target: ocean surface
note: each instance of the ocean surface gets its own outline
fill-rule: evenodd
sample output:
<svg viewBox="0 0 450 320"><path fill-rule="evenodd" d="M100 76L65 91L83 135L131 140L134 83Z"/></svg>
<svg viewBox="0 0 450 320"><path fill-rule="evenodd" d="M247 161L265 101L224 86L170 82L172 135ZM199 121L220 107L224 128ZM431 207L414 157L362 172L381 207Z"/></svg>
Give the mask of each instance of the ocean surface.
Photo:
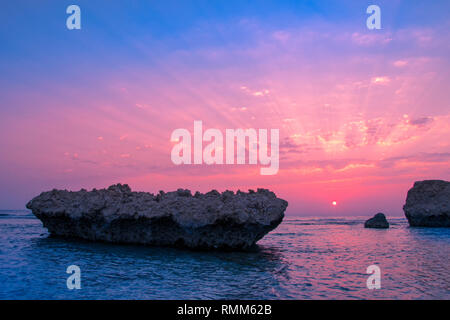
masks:
<svg viewBox="0 0 450 320"><path fill-rule="evenodd" d="M450 228L409 228L406 219L389 219L392 227L387 230L365 229L362 224L367 217L327 218L287 217L278 228L267 235L253 252L201 252L176 249L126 245L115 245L51 238L40 222L29 211L0 211L0 299L387 299L450 299ZM367 277L366 270L369 265L378 265L381 270L381 288L369 290L366 285ZM78 265L81 270L81 289L69 290L65 283L70 275L65 272L69 265Z"/></svg>

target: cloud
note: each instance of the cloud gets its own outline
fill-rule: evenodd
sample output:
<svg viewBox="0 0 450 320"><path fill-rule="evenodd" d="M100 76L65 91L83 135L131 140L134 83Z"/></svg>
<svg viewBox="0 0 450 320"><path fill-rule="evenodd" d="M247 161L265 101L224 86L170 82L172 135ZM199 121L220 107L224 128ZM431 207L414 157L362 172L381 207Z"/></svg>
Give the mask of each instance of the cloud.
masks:
<svg viewBox="0 0 450 320"><path fill-rule="evenodd" d="M230 111L240 111L242 112L247 111L247 107L240 107L238 108L234 107L230 109L232 110Z"/></svg>
<svg viewBox="0 0 450 320"><path fill-rule="evenodd" d="M276 31L272 33L272 37L276 40L282 43L284 43L288 42L289 39L290 41L291 35L290 33L286 31L280 30L281 31Z"/></svg>
<svg viewBox="0 0 450 320"><path fill-rule="evenodd" d="M377 162L377 166L380 168L387 168L399 166L402 162L403 164L408 163L420 164L437 163L446 163L450 162L450 153L433 153L419 152L419 153L401 156L391 157L383 159Z"/></svg>
<svg viewBox="0 0 450 320"><path fill-rule="evenodd" d="M409 123L418 127L423 127L427 125L432 123L434 120L434 118L432 117L420 117L422 118L417 118L410 121Z"/></svg>
<svg viewBox="0 0 450 320"><path fill-rule="evenodd" d="M377 76L379 77L375 77L371 79L371 83L376 84L386 84L390 82L392 80L389 77L385 76Z"/></svg>
<svg viewBox="0 0 450 320"><path fill-rule="evenodd" d="M400 68L404 67L408 65L408 61L406 60L398 60L396 61L392 64L396 67Z"/></svg>
<svg viewBox="0 0 450 320"><path fill-rule="evenodd" d="M267 90L260 91L256 91L252 93L255 96L264 96L268 94L269 94L269 90L265 89Z"/></svg>
<svg viewBox="0 0 450 320"><path fill-rule="evenodd" d="M385 45L389 43L393 40L390 34L391 33L385 34L364 34L356 32L351 35L351 38L352 42L360 46Z"/></svg>
<svg viewBox="0 0 450 320"><path fill-rule="evenodd" d="M251 90L246 86L241 86L240 89L248 94L252 95L256 97L261 97L269 94L271 92L267 89L264 89L256 91Z"/></svg>

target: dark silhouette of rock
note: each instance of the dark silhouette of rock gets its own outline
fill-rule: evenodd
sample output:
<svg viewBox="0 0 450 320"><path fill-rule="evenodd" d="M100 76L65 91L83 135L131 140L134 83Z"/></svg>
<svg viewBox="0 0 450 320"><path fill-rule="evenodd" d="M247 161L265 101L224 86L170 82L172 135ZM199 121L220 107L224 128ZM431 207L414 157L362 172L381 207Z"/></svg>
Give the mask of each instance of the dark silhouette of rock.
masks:
<svg viewBox="0 0 450 320"><path fill-rule="evenodd" d="M286 201L278 198L270 190L260 189L251 193L226 191L222 193L213 190L205 194L197 192L193 196L189 190L179 189L174 192L160 192L156 195L143 192L132 192L128 185L116 184L107 189L87 191L83 189L77 192L62 190L54 190L42 193L30 201L27 206L43 223L52 235L66 237L75 237L89 240L119 243L129 243L164 246L179 246L193 248L210 248L247 249L280 224L284 216L284 212L288 205Z"/></svg>
<svg viewBox="0 0 450 320"><path fill-rule="evenodd" d="M406 202L403 208L405 215L409 222L410 226L415 227L450 227L450 182L441 180L427 180L415 182L413 187L408 192Z"/></svg>
<svg viewBox="0 0 450 320"><path fill-rule="evenodd" d="M364 225L366 229L367 228L389 228L389 224L384 214L382 213L377 213L375 216L367 220Z"/></svg>

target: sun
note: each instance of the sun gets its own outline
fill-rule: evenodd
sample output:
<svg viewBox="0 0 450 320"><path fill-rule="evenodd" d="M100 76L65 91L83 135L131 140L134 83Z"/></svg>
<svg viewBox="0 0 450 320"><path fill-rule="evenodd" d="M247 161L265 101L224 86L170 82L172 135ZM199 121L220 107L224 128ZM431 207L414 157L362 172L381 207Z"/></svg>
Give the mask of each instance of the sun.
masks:
<svg viewBox="0 0 450 320"><path fill-rule="evenodd" d="M336 201L332 201L332 205L335 206L337 205L337 202Z"/></svg>

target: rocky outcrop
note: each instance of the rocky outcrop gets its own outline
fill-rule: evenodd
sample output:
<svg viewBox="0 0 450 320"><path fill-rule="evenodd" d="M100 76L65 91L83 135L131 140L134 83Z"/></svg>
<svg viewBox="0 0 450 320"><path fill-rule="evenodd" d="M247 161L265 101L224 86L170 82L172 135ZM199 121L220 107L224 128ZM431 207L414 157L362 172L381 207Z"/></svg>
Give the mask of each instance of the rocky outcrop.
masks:
<svg viewBox="0 0 450 320"><path fill-rule="evenodd" d="M427 180L415 182L413 187L408 192L406 202L403 208L405 215L409 222L410 226L417 227L450 227L450 182L441 180Z"/></svg>
<svg viewBox="0 0 450 320"><path fill-rule="evenodd" d="M107 189L87 191L83 189L77 192L56 189L42 193L30 201L27 206L43 223L52 235L66 237L74 237L97 241L165 246L179 246L193 248L211 248L248 249L281 223L288 204L285 200L280 199L271 191L264 189L246 192L237 192L227 191L220 193L214 190L204 194L197 192L193 196L189 190L179 189L174 192L154 194L142 192L132 192L128 185L116 184Z"/></svg>
<svg viewBox="0 0 450 320"><path fill-rule="evenodd" d="M389 228L389 224L384 214L382 213L377 213L375 216L367 220L364 225L365 228Z"/></svg>

